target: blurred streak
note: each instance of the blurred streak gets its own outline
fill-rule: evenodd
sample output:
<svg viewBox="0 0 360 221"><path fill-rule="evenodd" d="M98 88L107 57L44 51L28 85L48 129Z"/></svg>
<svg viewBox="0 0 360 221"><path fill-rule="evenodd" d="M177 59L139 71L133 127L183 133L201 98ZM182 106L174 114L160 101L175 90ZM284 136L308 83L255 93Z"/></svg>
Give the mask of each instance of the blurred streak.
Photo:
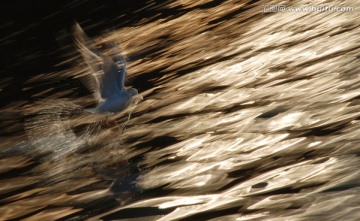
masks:
<svg viewBox="0 0 360 221"><path fill-rule="evenodd" d="M79 214L91 219L120 219L124 213L130 217L122 220L195 220L205 214L211 220L314 220L319 218L329 220L357 220L359 216L360 194L359 151L360 115L359 111L360 80L359 75L360 33L358 13L315 13L307 12L261 13L262 4L282 4L295 5L316 4L309 1L184 1L178 0L161 7L183 9L183 13L162 19L143 21L137 26L114 31L99 38L98 42L112 40L123 46L122 51L130 58L128 75L145 99L133 112L134 117L130 119L124 132L120 134L101 127L101 119L88 118L78 107L93 104L88 97L71 98L72 89L38 91L34 96L48 98L37 104L14 104L6 110L21 108L29 117L25 123L28 139L13 147L21 150L22 155L3 158L0 172L28 166L34 157L40 157L43 161L29 170L33 176L20 176L21 184L14 185L18 180L4 179L1 191L6 193L40 182L48 192L38 195L36 187L13 198L13 204L3 205L1 209L6 211L23 206L24 212L7 213L6 218L13 219L39 210L38 217L58 217L59 212L72 213L83 205L92 200L106 201L111 207L87 216ZM29 91L37 88L36 82L71 78L75 81L86 74L85 65L81 64L69 70L36 76L27 82ZM111 190L107 182L94 189L90 188L102 180L111 180L123 187L121 194ZM345 5L360 9L359 1L331 1L332 5ZM158 208L154 214L140 213L145 208ZM46 202L35 208L28 203L32 200ZM137 161L142 172L132 168L131 160ZM48 205L59 205L53 212L43 208ZM81 186L72 186L82 183L89 188L84 193ZM131 192L129 201L122 192ZM112 196L120 202L112 205ZM77 126L83 126L82 130L76 131ZM53 192L58 194L48 199ZM128 210L135 211L130 216Z"/></svg>

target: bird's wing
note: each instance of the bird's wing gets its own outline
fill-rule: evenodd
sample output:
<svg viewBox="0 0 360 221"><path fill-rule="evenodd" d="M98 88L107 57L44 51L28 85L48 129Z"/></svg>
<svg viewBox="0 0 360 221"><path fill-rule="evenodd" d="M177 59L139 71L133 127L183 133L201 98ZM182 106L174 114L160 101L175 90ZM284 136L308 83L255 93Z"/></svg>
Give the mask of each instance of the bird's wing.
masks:
<svg viewBox="0 0 360 221"><path fill-rule="evenodd" d="M124 59L117 50L116 44L109 42L102 44L108 51L107 55L102 55L101 57L96 53L96 49L88 49L95 46L89 39L79 25L77 24L75 28L74 35L76 44L78 47L86 62L89 66L95 78L95 85L90 85L97 93L98 97L105 99L110 97L115 94L121 93L124 88L124 83L126 72L126 68Z"/></svg>
<svg viewBox="0 0 360 221"><path fill-rule="evenodd" d="M103 45L104 49L108 51L106 52L107 56L107 60L109 61L108 66L110 63L111 68L112 68L117 71L115 78L117 79L114 79L117 84L117 88L121 90L124 90L124 85L126 74L126 65L124 57L121 55L116 44L112 42L104 42ZM105 76L107 72L105 71L108 67L107 68L104 64L104 70ZM106 62L103 63L106 64Z"/></svg>
<svg viewBox="0 0 360 221"><path fill-rule="evenodd" d="M90 75L85 76L82 80L84 84L88 89L94 93L94 97L99 101L101 97L100 90L100 82L102 81L103 69L103 59L99 56L94 43L90 40L78 23L74 25L73 31L74 41L83 58L90 69L91 73Z"/></svg>
<svg viewBox="0 0 360 221"><path fill-rule="evenodd" d="M121 71L111 57L103 57L103 73L104 73L100 82L100 91L101 97L105 99L110 97L113 95L118 94L122 92L122 88L121 88L119 83L120 79Z"/></svg>

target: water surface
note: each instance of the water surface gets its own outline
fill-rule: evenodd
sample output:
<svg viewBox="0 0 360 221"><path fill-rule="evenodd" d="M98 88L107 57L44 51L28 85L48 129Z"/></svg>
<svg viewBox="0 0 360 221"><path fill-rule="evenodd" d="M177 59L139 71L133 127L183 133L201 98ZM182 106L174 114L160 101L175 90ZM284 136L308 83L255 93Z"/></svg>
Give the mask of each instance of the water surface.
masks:
<svg viewBox="0 0 360 221"><path fill-rule="evenodd" d="M182 0L160 6L179 12L161 19L151 18L141 20L137 24L104 33L96 42L111 40L117 42L128 59L128 84L138 88L145 99L133 109L129 121L125 112L118 117L121 131L104 127L105 119L86 115L80 106L93 105L91 95L75 94L79 83L88 70L78 54L72 55L73 68L51 73L44 73L29 79L23 90L31 92L38 102L16 101L2 109L4 119L23 119L19 122L7 120L9 130L14 127L24 128L24 132L2 138L1 171L1 202L0 213L4 220L165 220L356 220L360 215L359 135L360 53L359 3L355 1L320 1L324 4L352 6L355 11L346 13L334 12L324 13L302 12L265 13L260 10L264 4L306 5L315 3L307 1L188 1ZM58 88L38 89L39 82L59 82Z"/></svg>

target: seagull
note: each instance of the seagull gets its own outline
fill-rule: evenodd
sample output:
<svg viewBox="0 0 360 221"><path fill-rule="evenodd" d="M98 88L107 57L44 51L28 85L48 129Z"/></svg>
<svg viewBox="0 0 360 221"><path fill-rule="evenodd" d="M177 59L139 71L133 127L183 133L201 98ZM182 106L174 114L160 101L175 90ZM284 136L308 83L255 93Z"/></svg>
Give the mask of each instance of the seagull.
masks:
<svg viewBox="0 0 360 221"><path fill-rule="evenodd" d="M85 61L90 68L91 72L90 78L85 81L85 86L87 86L94 92L94 96L97 101L97 107L84 110L92 114L107 114L105 113L115 114L123 111L131 105L131 104L136 103L143 99L141 95L138 95L138 91L134 88L125 88L124 83L126 75L126 66L124 58L119 52L115 43L111 42L106 42L102 44L102 53L99 53L93 42L89 38L77 22L74 26L74 30L73 35L75 44L80 52Z"/></svg>

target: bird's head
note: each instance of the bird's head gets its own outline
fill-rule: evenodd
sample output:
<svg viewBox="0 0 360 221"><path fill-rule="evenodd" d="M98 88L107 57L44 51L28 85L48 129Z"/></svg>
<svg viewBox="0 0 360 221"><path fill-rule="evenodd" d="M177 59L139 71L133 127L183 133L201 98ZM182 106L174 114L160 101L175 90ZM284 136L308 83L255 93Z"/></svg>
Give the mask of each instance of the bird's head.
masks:
<svg viewBox="0 0 360 221"><path fill-rule="evenodd" d="M131 96L129 97L133 97L133 96L138 94L138 91L134 88L131 88L127 89L127 93Z"/></svg>
<svg viewBox="0 0 360 221"><path fill-rule="evenodd" d="M136 104L140 101L143 100L143 97L137 93L139 92L134 88L129 88L128 90L127 88L127 92L132 99L135 104Z"/></svg>

